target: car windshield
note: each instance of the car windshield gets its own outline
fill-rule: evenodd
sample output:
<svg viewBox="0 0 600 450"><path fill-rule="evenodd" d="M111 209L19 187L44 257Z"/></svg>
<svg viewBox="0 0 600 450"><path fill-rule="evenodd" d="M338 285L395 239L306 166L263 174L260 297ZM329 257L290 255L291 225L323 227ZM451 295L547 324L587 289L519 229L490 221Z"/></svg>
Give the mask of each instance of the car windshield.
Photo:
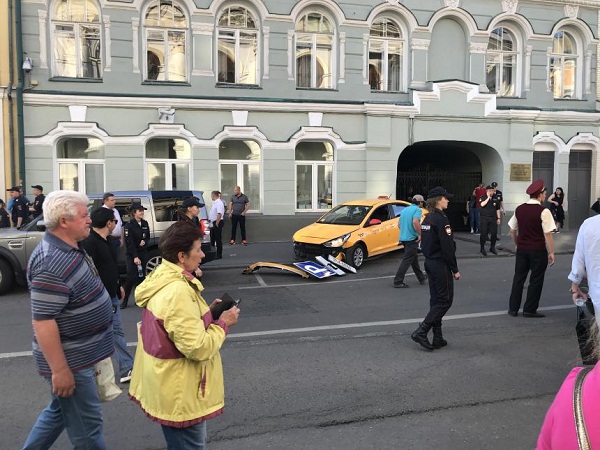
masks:
<svg viewBox="0 0 600 450"><path fill-rule="evenodd" d="M347 225L359 225L364 219L371 209L371 206L355 205L340 205L335 208L320 218L317 223Z"/></svg>

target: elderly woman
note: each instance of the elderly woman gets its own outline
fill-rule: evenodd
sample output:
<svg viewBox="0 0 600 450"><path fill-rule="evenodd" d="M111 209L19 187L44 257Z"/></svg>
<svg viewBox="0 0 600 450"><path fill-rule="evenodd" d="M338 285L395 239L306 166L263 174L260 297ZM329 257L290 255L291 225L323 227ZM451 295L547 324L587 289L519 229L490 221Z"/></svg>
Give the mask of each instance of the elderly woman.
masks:
<svg viewBox="0 0 600 450"><path fill-rule="evenodd" d="M237 322L240 310L235 306L223 312L217 320L213 319L211 311L220 300L215 300L209 307L201 295L204 286L192 274L204 256L201 247L202 234L199 228L181 220L164 232L159 243L162 262L137 288L135 293L136 303L143 308L141 325L138 335L138 342L129 395L140 406L149 418L161 424L168 449L204 449L206 442L206 420L221 415L224 405L224 387L222 363L219 351L231 326Z"/></svg>

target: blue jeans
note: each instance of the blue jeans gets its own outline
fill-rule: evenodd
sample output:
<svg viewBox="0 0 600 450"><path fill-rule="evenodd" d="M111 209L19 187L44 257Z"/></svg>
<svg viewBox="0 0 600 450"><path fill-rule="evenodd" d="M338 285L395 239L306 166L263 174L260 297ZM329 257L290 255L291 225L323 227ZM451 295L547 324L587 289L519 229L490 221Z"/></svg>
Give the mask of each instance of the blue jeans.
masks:
<svg viewBox="0 0 600 450"><path fill-rule="evenodd" d="M167 450L206 450L206 420L195 425L184 428L177 428L164 425L161 425L162 429L167 445Z"/></svg>
<svg viewBox="0 0 600 450"><path fill-rule="evenodd" d="M68 436L74 450L105 450L106 446L103 433L103 421L101 405L98 395L94 374L94 367L90 367L74 373L75 383L75 389L73 395L69 397L58 397L51 393L51 401L45 409L41 412L24 445L22 450L42 450L49 449L65 428L67 430ZM47 380L51 385L51 380L48 376Z"/></svg>
<svg viewBox="0 0 600 450"><path fill-rule="evenodd" d="M122 376L127 372L133 368L133 358L127 350L127 344L122 326L120 305L120 301L118 297L113 297L111 300L113 308L113 326L115 346L115 351L114 356L118 365L118 374Z"/></svg>

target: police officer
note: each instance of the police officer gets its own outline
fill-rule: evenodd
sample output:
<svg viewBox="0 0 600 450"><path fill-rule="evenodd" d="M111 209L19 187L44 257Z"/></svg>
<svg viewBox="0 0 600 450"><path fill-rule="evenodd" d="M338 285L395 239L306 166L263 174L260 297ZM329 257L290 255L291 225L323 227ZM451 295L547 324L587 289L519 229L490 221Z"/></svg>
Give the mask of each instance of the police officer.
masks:
<svg viewBox="0 0 600 450"><path fill-rule="evenodd" d="M29 208L29 212L34 216L32 217L37 217L43 214L43 204L45 199L45 195L43 193L43 187L40 185L34 185L30 187L32 187L35 198L33 204Z"/></svg>
<svg viewBox="0 0 600 450"><path fill-rule="evenodd" d="M429 351L448 345L442 334L442 319L452 305L454 292L453 287L453 281L460 278L455 252L456 248L449 220L444 211L448 207L449 199L454 196L449 193L442 187L438 186L429 191L427 198L427 208L430 212L421 223L422 252L425 257L425 269L428 276L430 292L430 309L426 317L416 330L411 335L411 339ZM428 341L427 334L433 327L433 342Z"/></svg>
<svg viewBox="0 0 600 450"><path fill-rule="evenodd" d="M485 244L489 233L490 239L490 252L497 255L497 252L495 247L497 240L497 232L500 221L500 203L495 195L495 189L489 184L486 188L486 194L479 199L481 204L480 215L480 254L485 257L487 254L485 248Z"/></svg>
<svg viewBox="0 0 600 450"><path fill-rule="evenodd" d="M29 210L28 203L22 195L21 193L21 189L19 186L15 186L7 190L10 194L13 199L12 207L11 212L11 218L13 226L19 229L23 226L29 222Z"/></svg>
<svg viewBox="0 0 600 450"><path fill-rule="evenodd" d="M497 240L500 241L501 234L502 219L506 214L505 208L504 207L503 196L503 192L499 189L498 188L498 183L495 181L491 183L491 185L494 189L494 195L499 203L500 217L500 223L498 226L497 234L498 238Z"/></svg>
<svg viewBox="0 0 600 450"><path fill-rule="evenodd" d="M150 231L148 222L143 219L146 208L138 203L133 203L130 208L132 219L128 223L124 225L124 235L126 250L126 257L127 277L125 287L124 298L120 305L121 309L127 308L130 294L133 288L143 281L145 277L148 260L147 244L150 236Z"/></svg>

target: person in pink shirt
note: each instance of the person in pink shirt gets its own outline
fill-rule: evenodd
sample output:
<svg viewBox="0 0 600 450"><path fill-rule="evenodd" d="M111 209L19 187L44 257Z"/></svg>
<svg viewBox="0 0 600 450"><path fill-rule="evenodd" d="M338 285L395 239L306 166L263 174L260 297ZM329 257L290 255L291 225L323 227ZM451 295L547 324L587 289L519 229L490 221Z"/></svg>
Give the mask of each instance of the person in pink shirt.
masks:
<svg viewBox="0 0 600 450"><path fill-rule="evenodd" d="M573 394L576 376L584 367L576 367L568 374L547 413L537 442L536 450L579 450L574 414ZM600 448L600 410L597 403L600 393L600 367L597 363L584 380L582 392L583 416L591 448ZM600 346L597 337L595 343L595 352L599 354Z"/></svg>

